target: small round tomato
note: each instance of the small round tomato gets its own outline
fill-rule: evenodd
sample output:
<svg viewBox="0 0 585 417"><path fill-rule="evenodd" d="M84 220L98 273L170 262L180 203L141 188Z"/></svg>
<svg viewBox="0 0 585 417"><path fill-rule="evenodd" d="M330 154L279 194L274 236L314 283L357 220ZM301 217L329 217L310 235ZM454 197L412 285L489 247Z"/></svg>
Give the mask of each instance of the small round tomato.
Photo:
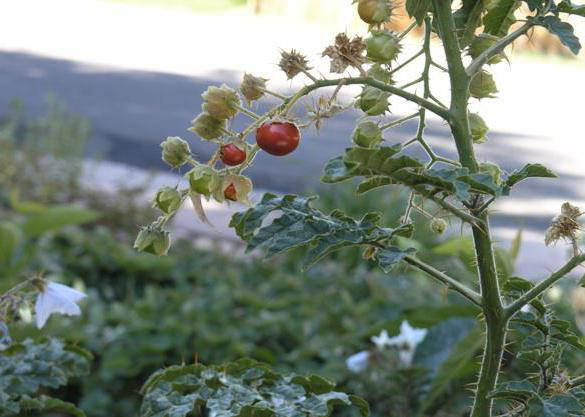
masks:
<svg viewBox="0 0 585 417"><path fill-rule="evenodd" d="M298 128L294 123L288 122L281 122L271 121L263 124L257 129L256 136L256 140L259 147L271 155L280 156L286 155L294 151L298 146L300 138L300 132Z"/></svg>
<svg viewBox="0 0 585 417"><path fill-rule="evenodd" d="M237 191L233 183L232 182L229 186L224 189L224 197L228 200L233 201L237 201Z"/></svg>
<svg viewBox="0 0 585 417"><path fill-rule="evenodd" d="M221 160L225 165L232 166L240 165L242 163L246 160L246 152L233 144L228 144L220 147L220 156Z"/></svg>

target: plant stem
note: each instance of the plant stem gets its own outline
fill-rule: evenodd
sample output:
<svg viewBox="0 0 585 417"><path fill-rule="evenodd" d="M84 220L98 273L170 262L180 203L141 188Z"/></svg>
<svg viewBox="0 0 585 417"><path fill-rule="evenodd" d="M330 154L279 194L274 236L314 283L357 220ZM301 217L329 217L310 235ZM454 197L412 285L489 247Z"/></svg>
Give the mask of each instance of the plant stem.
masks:
<svg viewBox="0 0 585 417"><path fill-rule="evenodd" d="M505 309L506 317L510 318L525 305L529 303L564 277L575 268L585 261L585 254L581 254L571 258L567 263L558 270L551 274L550 276L539 283L516 300Z"/></svg>
<svg viewBox="0 0 585 417"><path fill-rule="evenodd" d="M396 120L385 125L379 126L382 131L402 124L411 119L415 118L419 115L418 111L414 113Z"/></svg>
<svg viewBox="0 0 585 417"><path fill-rule="evenodd" d="M472 211L472 214L478 215L484 224L483 228L472 226L482 300L482 306L486 324L486 339L482 364L470 417L491 417L493 400L487 396L496 386L505 344L508 320L505 316L498 283L495 259L489 227L489 218L486 212L480 214ZM455 26L450 2L439 0L433 0L434 11L448 66L451 88L450 118L449 123L455 141L460 162L472 173L478 172L478 164L475 157L468 119L468 107L470 75L466 72L461 56L462 52L455 31Z"/></svg>
<svg viewBox="0 0 585 417"><path fill-rule="evenodd" d="M481 297L480 295L463 284L459 282L440 271L412 256L406 256L404 259L405 262L428 274L433 278L444 284L449 288L459 293L477 306L481 307Z"/></svg>

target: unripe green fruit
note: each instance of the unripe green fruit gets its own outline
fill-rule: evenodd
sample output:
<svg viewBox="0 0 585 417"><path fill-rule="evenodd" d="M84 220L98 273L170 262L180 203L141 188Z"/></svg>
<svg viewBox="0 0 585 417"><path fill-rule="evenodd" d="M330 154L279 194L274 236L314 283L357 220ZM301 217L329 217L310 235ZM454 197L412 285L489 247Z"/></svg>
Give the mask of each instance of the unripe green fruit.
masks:
<svg viewBox="0 0 585 417"><path fill-rule="evenodd" d="M471 96L478 99L485 98L495 98L494 94L498 92L495 82L492 75L484 70L480 70L472 79L470 83L469 90Z"/></svg>
<svg viewBox="0 0 585 417"><path fill-rule="evenodd" d="M384 31L374 31L369 38L365 40L367 54L367 58L377 63L384 64L388 64L395 59L396 59L402 47L399 40L392 32L384 30Z"/></svg>
<svg viewBox="0 0 585 417"><path fill-rule="evenodd" d="M483 33L479 35L474 37L469 47L468 52L471 57L475 59L497 42L500 38L487 34ZM500 62L504 59L504 54L497 54L488 60L486 64L496 64Z"/></svg>
<svg viewBox="0 0 585 417"><path fill-rule="evenodd" d="M433 218L430 224L430 228L433 233L439 234L439 235L444 233L448 226L446 221L442 219L438 218Z"/></svg>
<svg viewBox="0 0 585 417"><path fill-rule="evenodd" d="M501 185L503 180L502 179L502 172L499 166L495 164L487 162L483 163L479 163L479 171L482 172L489 174L492 178L495 184L497 185Z"/></svg>
<svg viewBox="0 0 585 417"><path fill-rule="evenodd" d="M134 248L141 252L149 253L158 256L162 256L167 255L169 248L170 250L171 240L170 233L155 226L149 226L141 229L134 243Z"/></svg>
<svg viewBox="0 0 585 417"><path fill-rule="evenodd" d="M183 165L190 159L191 153L188 143L182 139L178 137L168 137L165 141L161 143L162 153L162 159L168 164L174 168L177 168Z"/></svg>
<svg viewBox="0 0 585 417"><path fill-rule="evenodd" d="M367 75L372 78L383 83L393 85L394 83L392 76L390 72L384 69L378 64L374 65L368 70Z"/></svg>
<svg viewBox="0 0 585 417"><path fill-rule="evenodd" d="M209 197L215 189L220 180L217 172L208 166L199 166L194 168L186 174L189 182L191 191Z"/></svg>
<svg viewBox="0 0 585 417"><path fill-rule="evenodd" d="M220 120L224 120L232 118L236 115L241 104L240 99L236 91L224 84L220 88L212 86L208 88L206 92L201 95L205 103L202 105L202 109L216 119Z"/></svg>
<svg viewBox="0 0 585 417"><path fill-rule="evenodd" d="M224 130L226 126L226 121L217 119L207 113L201 113L198 117L191 121L191 125L192 127L187 130L194 132L202 138L209 140L216 139L224 134Z"/></svg>
<svg viewBox="0 0 585 417"><path fill-rule="evenodd" d="M369 148L373 147L378 144L382 141L382 132L378 125L371 121L363 121L355 128L352 135L352 139L355 144L362 147Z"/></svg>
<svg viewBox="0 0 585 417"><path fill-rule="evenodd" d="M469 112L468 117L469 123L473 142L477 144L484 143L487 139L487 133L489 129L487 125L483 119L476 113Z"/></svg>
<svg viewBox="0 0 585 417"><path fill-rule="evenodd" d="M371 25L378 24L388 21L392 14L393 5L391 1L387 0L359 0L358 5L358 14L363 21Z"/></svg>
<svg viewBox="0 0 585 417"><path fill-rule="evenodd" d="M388 93L373 87L367 86L362 91L357 101L357 104L360 109L368 115L372 116L381 115L389 110L388 98L390 97L390 93Z"/></svg>
<svg viewBox="0 0 585 417"><path fill-rule="evenodd" d="M182 202L182 197L180 192L176 188L170 187L163 187L156 194L154 202L153 207L160 209L164 213L168 215L176 211L181 206Z"/></svg>

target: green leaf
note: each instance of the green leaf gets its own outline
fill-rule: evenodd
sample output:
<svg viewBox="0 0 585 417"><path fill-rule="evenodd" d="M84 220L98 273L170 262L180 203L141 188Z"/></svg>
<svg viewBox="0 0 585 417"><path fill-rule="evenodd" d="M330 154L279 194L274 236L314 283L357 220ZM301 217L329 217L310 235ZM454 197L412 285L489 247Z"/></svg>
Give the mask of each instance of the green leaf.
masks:
<svg viewBox="0 0 585 417"><path fill-rule="evenodd" d="M353 177L353 175L349 173L347 167L343 161L343 157L340 156L332 159L327 162L324 168L324 174L321 178L321 182L326 183L335 183L344 181L349 179Z"/></svg>
<svg viewBox="0 0 585 417"><path fill-rule="evenodd" d="M357 194L362 194L377 188L389 185L395 184L395 181L388 177L384 176L375 176L366 179L359 184L357 190Z"/></svg>
<svg viewBox="0 0 585 417"><path fill-rule="evenodd" d="M5 222L0 222L0 265L8 265L12 262L14 253L21 239L21 233L18 227L12 223L4 221Z"/></svg>
<svg viewBox="0 0 585 417"><path fill-rule="evenodd" d="M79 417L86 417L85 413L74 405L74 404L63 401L59 399L44 395L38 396L40 397L32 398L26 396L19 401L19 404L22 411L40 413L63 413L70 416Z"/></svg>
<svg viewBox="0 0 585 417"><path fill-rule="evenodd" d="M479 363L476 356L483 344L482 332L478 327L474 327L450 352L448 358L442 362L438 368L432 381L428 392L421 401L418 411L418 415L426 415L427 410L433 406L439 398L447 394L456 387L456 383L462 379L475 374L479 368Z"/></svg>
<svg viewBox="0 0 585 417"><path fill-rule="evenodd" d="M524 402L528 401L531 398L537 394L537 387L527 379L519 381L511 381L499 384L494 391L491 392L488 396L495 399L509 399Z"/></svg>
<svg viewBox="0 0 585 417"><path fill-rule="evenodd" d="M525 4L526 2L530 11L534 11L538 10L539 11L543 10L545 4L549 1L545 0L524 0Z"/></svg>
<svg viewBox="0 0 585 417"><path fill-rule="evenodd" d="M432 4L431 0L406 0L406 5L405 3L406 10L408 14L411 18L414 18L419 26L423 23L425 17L430 9Z"/></svg>
<svg viewBox="0 0 585 417"><path fill-rule="evenodd" d="M530 403L530 409L531 415L542 417L569 417L577 413L583 413L583 406L576 397L570 394L563 394L561 395L557 395L546 399L535 397Z"/></svg>
<svg viewBox="0 0 585 417"><path fill-rule="evenodd" d="M504 37L508 32L510 28L515 21L514 13L520 6L521 2L516 0L495 0L490 5L487 13L483 20L484 26L484 32L499 37Z"/></svg>
<svg viewBox="0 0 585 417"><path fill-rule="evenodd" d="M61 206L53 206L37 214L28 217L22 226L23 230L28 237L37 237L50 231L55 231L67 226L79 225L92 222L99 218L99 214L95 211L74 206L66 205Z"/></svg>
<svg viewBox="0 0 585 417"><path fill-rule="evenodd" d="M508 252L514 262L517 258L520 252L522 241L523 234L523 230L519 229L516 234L513 240L512 241L511 246Z"/></svg>
<svg viewBox="0 0 585 417"><path fill-rule="evenodd" d="M581 46L579 39L575 36L573 27L569 23L561 21L558 16L549 15L534 20L535 23L544 27L552 33L558 36L562 44L566 46L576 55L580 52Z"/></svg>
<svg viewBox="0 0 585 417"><path fill-rule="evenodd" d="M397 266L399 262L403 260L407 256L412 254L417 251L413 248L410 248L403 250L397 247L391 246L380 250L377 254L377 261L379 266L385 273L389 273L393 268Z"/></svg>
<svg viewBox="0 0 585 417"><path fill-rule="evenodd" d="M4 389L8 394L33 395L40 387L57 388L67 383L68 378L87 374L89 370L89 365L91 358L91 354L83 349L66 345L57 339L42 339L38 342L28 339L21 343L14 343L7 349L0 352L0 389Z"/></svg>
<svg viewBox="0 0 585 417"><path fill-rule="evenodd" d="M519 182L528 178L557 178L557 175L549 169L544 166L540 164L528 164L519 170L514 172L507 178L506 182L506 186L511 187Z"/></svg>
<svg viewBox="0 0 585 417"><path fill-rule="evenodd" d="M295 417L308 416L325 417L330 415L335 405L355 406L364 417L369 416L369 409L365 401L357 397L351 397L344 393L333 391L334 385L321 377L313 376L307 377L283 376L273 371L266 365L250 360L241 360L221 366L205 366L201 365L175 366L157 372L146 383L142 390L144 397L141 412L142 417L184 417L194 411L196 407L204 409L211 415L219 415L227 417Z"/></svg>
<svg viewBox="0 0 585 417"><path fill-rule="evenodd" d="M577 15L580 16L585 17L585 5L581 5L573 4L571 0L562 0L557 6L558 11L560 12Z"/></svg>
<svg viewBox="0 0 585 417"><path fill-rule="evenodd" d="M390 239L396 235L406 235L410 230L410 225L402 225L395 229L378 227L381 216L377 213L367 213L360 221L349 217L337 210L327 215L311 207L311 202L314 198L303 198L292 195L287 195L280 197L269 193L264 195L263 200L254 207L233 216L230 225L242 239L248 243L247 251L262 247L267 251L267 255L271 256L302 245L311 245L307 255L306 266L310 266L331 252L350 246L371 244ZM272 212L280 212L280 216L276 218L269 225L261 226Z"/></svg>

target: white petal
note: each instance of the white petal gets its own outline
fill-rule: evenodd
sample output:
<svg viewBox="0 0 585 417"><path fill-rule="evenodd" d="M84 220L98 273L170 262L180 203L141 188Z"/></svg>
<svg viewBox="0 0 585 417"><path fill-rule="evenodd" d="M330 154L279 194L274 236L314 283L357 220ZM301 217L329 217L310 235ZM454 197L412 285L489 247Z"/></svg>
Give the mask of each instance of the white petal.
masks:
<svg viewBox="0 0 585 417"><path fill-rule="evenodd" d="M51 314L47 306L48 296L44 293L39 293L35 305L35 316L37 328L40 329L44 326L50 315Z"/></svg>
<svg viewBox="0 0 585 417"><path fill-rule="evenodd" d="M47 291L52 291L56 292L59 296L71 301L75 303L86 297L86 294L83 293L65 285L53 282L49 282L47 287Z"/></svg>
<svg viewBox="0 0 585 417"><path fill-rule="evenodd" d="M370 354L368 351L362 351L353 355L352 355L346 360L346 364L349 370L355 373L358 373L363 371L368 367L368 363Z"/></svg>

